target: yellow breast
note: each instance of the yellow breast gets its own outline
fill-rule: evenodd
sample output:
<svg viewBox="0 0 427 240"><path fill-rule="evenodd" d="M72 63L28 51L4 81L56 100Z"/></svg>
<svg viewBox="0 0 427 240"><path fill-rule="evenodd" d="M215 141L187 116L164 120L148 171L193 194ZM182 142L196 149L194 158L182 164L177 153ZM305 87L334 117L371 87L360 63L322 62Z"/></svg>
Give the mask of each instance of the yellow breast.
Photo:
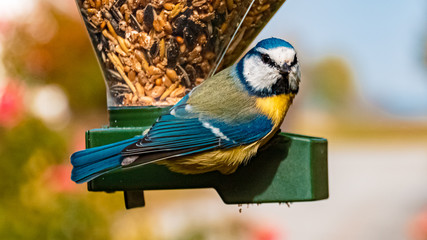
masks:
<svg viewBox="0 0 427 240"><path fill-rule="evenodd" d="M259 98L256 101L257 108L270 119L271 119L274 125L274 129L278 128L281 124L292 102L295 95L293 94L281 94L283 95L278 95L269 97Z"/></svg>

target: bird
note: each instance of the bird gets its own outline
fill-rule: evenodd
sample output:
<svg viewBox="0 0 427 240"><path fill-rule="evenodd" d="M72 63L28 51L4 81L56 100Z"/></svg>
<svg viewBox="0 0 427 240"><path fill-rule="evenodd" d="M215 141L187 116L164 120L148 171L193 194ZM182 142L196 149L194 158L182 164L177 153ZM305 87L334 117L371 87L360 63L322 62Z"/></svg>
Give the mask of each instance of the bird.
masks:
<svg viewBox="0 0 427 240"><path fill-rule="evenodd" d="M84 183L115 169L133 167L151 163L156 163L168 167L170 171L186 174L199 174L214 171L218 171L223 174L232 174L240 165L245 164L255 155L260 147L264 145L278 132L286 114L295 96L298 92L301 77L300 68L295 49L288 41L272 37L260 41L241 58L238 62L207 79L193 89L176 104L170 108L167 114L161 115L145 134L115 143L75 152L71 157L71 163L73 167L71 179L77 183Z"/></svg>

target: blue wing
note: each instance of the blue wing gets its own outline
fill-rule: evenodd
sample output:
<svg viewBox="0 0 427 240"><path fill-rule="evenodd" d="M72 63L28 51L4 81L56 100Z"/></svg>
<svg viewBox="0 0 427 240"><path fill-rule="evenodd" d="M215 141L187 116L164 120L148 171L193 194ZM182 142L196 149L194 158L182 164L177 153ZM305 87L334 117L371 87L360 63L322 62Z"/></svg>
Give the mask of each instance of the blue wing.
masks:
<svg viewBox="0 0 427 240"><path fill-rule="evenodd" d="M140 141L125 148L122 152L122 156L140 155L139 159L131 164L134 165L151 162L156 160L187 155L214 149L225 149L252 143L266 136L272 130L273 125L270 119L263 115L257 114L253 114L245 121L234 124L210 117L193 110L191 106L187 102L189 94L171 109L169 113L160 117L145 136Z"/></svg>

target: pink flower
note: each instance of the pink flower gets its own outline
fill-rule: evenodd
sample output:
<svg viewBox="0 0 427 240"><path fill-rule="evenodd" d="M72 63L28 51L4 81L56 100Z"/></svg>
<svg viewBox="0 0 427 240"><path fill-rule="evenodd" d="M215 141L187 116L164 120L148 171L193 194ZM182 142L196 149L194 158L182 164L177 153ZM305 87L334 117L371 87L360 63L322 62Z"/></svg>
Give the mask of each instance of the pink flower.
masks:
<svg viewBox="0 0 427 240"><path fill-rule="evenodd" d="M12 127L16 125L20 121L22 117L24 112L23 97L23 86L19 84L14 81L9 81L4 87L0 87L0 126L8 127Z"/></svg>
<svg viewBox="0 0 427 240"><path fill-rule="evenodd" d="M65 164L61 164L63 165L54 165L49 167L45 173L45 177L46 185L54 192L61 193L68 192L78 192L81 190L71 179L71 172L72 168L71 165Z"/></svg>
<svg viewBox="0 0 427 240"><path fill-rule="evenodd" d="M261 223L263 224L255 225L252 229L252 239L255 240L281 240L286 239L284 229L281 229L274 225L275 224Z"/></svg>
<svg viewBox="0 0 427 240"><path fill-rule="evenodd" d="M414 240L423 240L427 239L427 208L424 208L416 215L409 221L409 239Z"/></svg>

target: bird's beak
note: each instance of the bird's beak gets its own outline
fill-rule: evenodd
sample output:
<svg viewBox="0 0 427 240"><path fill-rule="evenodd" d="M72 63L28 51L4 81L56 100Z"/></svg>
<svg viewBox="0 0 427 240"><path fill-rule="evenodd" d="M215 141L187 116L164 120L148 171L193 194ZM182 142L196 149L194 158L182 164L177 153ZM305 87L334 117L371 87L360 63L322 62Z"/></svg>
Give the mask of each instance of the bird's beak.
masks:
<svg viewBox="0 0 427 240"><path fill-rule="evenodd" d="M279 69L281 75L288 75L291 70L290 67L287 63L284 63L282 67L280 69L280 71Z"/></svg>

